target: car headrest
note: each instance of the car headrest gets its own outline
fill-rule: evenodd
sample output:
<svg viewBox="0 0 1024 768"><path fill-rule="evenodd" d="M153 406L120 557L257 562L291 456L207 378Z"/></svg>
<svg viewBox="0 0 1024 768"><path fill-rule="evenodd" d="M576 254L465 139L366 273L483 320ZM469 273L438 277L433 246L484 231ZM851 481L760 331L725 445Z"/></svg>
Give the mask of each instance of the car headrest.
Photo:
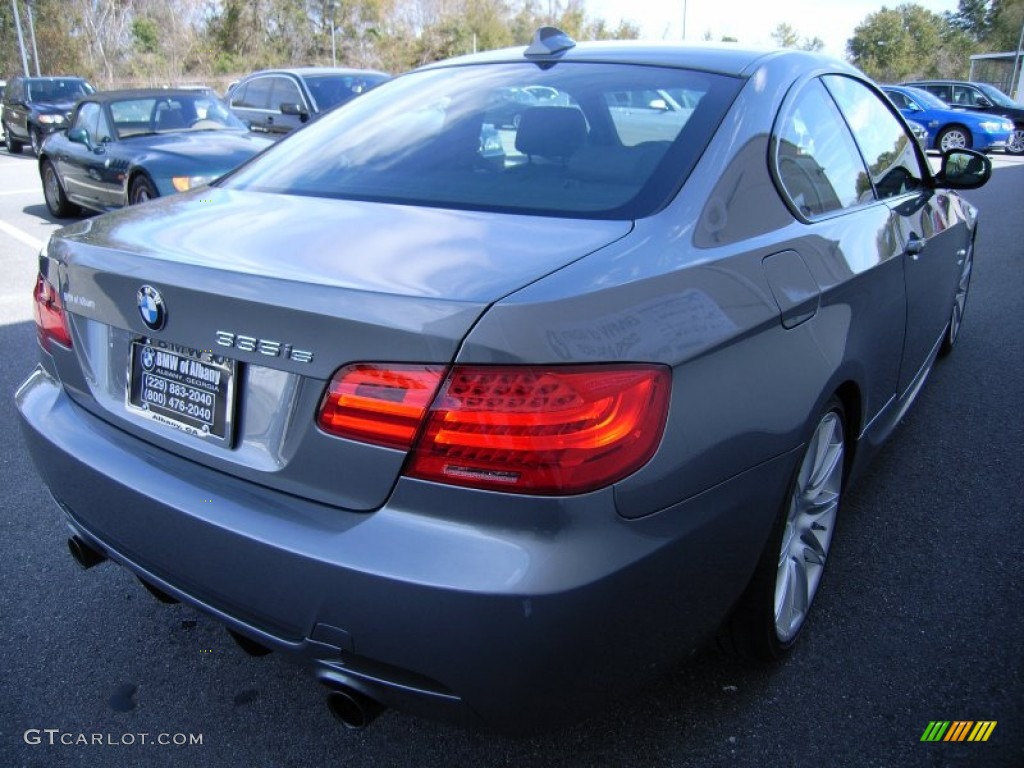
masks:
<svg viewBox="0 0 1024 768"><path fill-rule="evenodd" d="M515 147L521 153L532 156L568 158L585 144L587 133L586 121L581 111L574 107L551 106L553 107L530 107L522 113L515 140Z"/></svg>

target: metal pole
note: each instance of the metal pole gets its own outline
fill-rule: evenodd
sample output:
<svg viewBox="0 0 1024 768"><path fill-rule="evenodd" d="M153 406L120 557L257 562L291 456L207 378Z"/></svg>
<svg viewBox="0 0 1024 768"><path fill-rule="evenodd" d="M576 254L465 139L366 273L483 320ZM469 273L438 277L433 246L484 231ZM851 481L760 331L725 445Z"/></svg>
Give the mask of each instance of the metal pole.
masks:
<svg viewBox="0 0 1024 768"><path fill-rule="evenodd" d="M1022 23L1021 33L1015 55L1013 72L1010 83L1011 89L1011 98L1016 100L1020 98L1021 85L1018 79L1018 70L1021 69L1021 79L1024 80L1024 69L1020 66L1022 54L1022 49L1024 49L1024 23Z"/></svg>
<svg viewBox="0 0 1024 768"><path fill-rule="evenodd" d="M335 15L338 4L337 2L330 2L331 16L331 32L332 54L332 66L336 68L336 52L335 29Z"/></svg>
<svg viewBox="0 0 1024 768"><path fill-rule="evenodd" d="M34 24L32 8L33 6L33 0L27 0L26 4L33 55L33 59L35 68L35 73L37 77L41 76L39 64L39 59L34 31Z"/></svg>
<svg viewBox="0 0 1024 768"><path fill-rule="evenodd" d="M16 0L11 0L16 28L24 75L27 77L30 75L28 65L20 23L20 18Z"/></svg>
<svg viewBox="0 0 1024 768"><path fill-rule="evenodd" d="M685 40L686 38L687 14L687 0L683 0L683 16L682 35L682 39Z"/></svg>

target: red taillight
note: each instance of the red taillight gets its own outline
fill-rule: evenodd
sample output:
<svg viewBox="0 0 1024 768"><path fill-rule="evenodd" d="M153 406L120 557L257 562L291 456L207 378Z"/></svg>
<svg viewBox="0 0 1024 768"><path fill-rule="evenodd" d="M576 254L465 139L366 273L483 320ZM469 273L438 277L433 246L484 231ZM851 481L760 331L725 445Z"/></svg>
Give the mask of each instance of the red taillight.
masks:
<svg viewBox="0 0 1024 768"><path fill-rule="evenodd" d="M70 331L59 292L44 276L39 274L34 291L34 311L38 337L43 348L49 350L51 341L69 349L72 345Z"/></svg>
<svg viewBox="0 0 1024 768"><path fill-rule="evenodd" d="M446 370L445 366L353 364L340 369L333 377L319 412L318 425L327 432L343 437L405 450L409 449Z"/></svg>
<svg viewBox="0 0 1024 768"><path fill-rule="evenodd" d="M659 366L625 365L565 367L455 367L432 405L426 426L407 463L406 474L422 479L507 492L553 494L587 492L616 482L648 462L661 440L668 408L670 383L668 369Z"/></svg>

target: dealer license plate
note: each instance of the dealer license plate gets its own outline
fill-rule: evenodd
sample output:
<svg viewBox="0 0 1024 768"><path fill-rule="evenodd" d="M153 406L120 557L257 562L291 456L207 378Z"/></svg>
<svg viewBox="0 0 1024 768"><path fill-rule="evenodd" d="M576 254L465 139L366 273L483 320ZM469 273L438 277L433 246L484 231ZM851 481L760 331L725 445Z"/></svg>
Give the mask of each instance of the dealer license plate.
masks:
<svg viewBox="0 0 1024 768"><path fill-rule="evenodd" d="M200 438L229 442L231 438L235 372L235 361L204 351L176 345L151 343L145 340L131 343L126 405L129 409L148 418Z"/></svg>

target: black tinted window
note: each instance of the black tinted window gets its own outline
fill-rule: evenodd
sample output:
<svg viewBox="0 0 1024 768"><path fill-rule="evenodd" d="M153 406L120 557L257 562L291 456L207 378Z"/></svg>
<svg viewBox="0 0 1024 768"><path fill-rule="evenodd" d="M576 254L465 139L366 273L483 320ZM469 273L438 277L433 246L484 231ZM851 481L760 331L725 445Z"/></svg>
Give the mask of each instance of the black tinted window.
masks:
<svg viewBox="0 0 1024 768"><path fill-rule="evenodd" d="M307 87L312 95L319 111L324 111L343 103L369 90L387 78L382 75L330 75L328 76L312 76L304 78Z"/></svg>
<svg viewBox="0 0 1024 768"><path fill-rule="evenodd" d="M270 109L271 99L271 93L273 86L273 77L260 77L248 82L233 95L233 105L244 108L265 109Z"/></svg>
<svg viewBox="0 0 1024 768"><path fill-rule="evenodd" d="M274 78L273 96L271 101L273 109L279 109L282 103L289 103L298 104L304 107L304 101L298 87L290 78L284 77Z"/></svg>
<svg viewBox="0 0 1024 768"><path fill-rule="evenodd" d="M415 72L385 83L302 131L223 182L231 187L301 195L383 201L408 204L600 218L634 218L652 213L676 192L702 153L743 81L703 72L645 66L565 62L542 69L531 63L455 67ZM623 92L642 99L645 108L631 111L617 106ZM508 94L522 95L522 100L508 100Z"/></svg>

